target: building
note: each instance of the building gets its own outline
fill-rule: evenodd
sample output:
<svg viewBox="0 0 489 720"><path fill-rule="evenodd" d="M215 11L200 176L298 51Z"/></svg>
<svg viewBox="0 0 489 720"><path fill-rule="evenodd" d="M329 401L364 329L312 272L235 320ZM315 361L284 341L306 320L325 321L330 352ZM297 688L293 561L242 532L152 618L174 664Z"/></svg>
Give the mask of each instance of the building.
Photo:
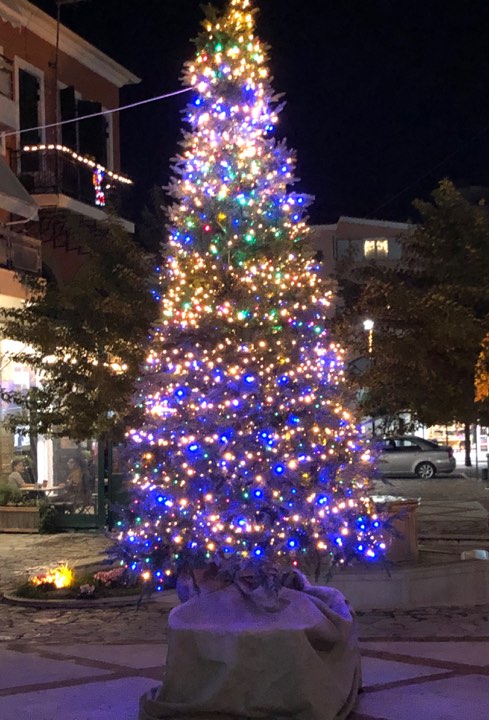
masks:
<svg viewBox="0 0 489 720"><path fill-rule="evenodd" d="M16 278L16 271L41 272L60 283L68 282L83 261L68 222L69 216L73 213L88 225L105 219L108 200L119 200L121 221L129 232L134 232L134 224L124 218L124 194L133 182L121 172L119 114L107 112L119 106L120 87L139 82L139 78L79 36L26 0L0 0L0 307L16 306L25 298L23 287ZM62 473L67 454L74 449L70 444L38 438L31 459L37 480L55 484ZM28 368L15 366L9 359L11 340L2 337L0 328L0 382L3 388L27 388L36 380ZM12 458L21 453L25 454L32 439L8 436L0 430L0 480L8 474ZM3 402L0 415L10 411Z"/></svg>
<svg viewBox="0 0 489 720"><path fill-rule="evenodd" d="M408 232L412 226L408 224L381 220L341 216L335 224L312 226L310 231L309 240L320 262L323 276L344 285L357 286L357 272L360 267L373 264L396 265L402 258L402 236ZM364 353L358 356L348 358L350 371L360 377L371 364L374 335L374 321L370 318L363 318L363 328L365 332ZM334 318L337 311L347 302L354 303L356 295L349 292L348 300L336 298L330 309L330 317ZM362 431L374 435L376 431L376 421L369 417L361 420Z"/></svg>
<svg viewBox="0 0 489 720"><path fill-rule="evenodd" d="M402 236L415 227L405 223L341 216L337 223L312 227L309 238L321 261L323 275L337 280L348 278L350 270L354 271L363 264L377 263L383 265L396 264L402 260ZM465 439L464 426L458 422L447 426L438 425L430 427L420 427L416 433L427 439L451 446L459 465L463 465L465 456L464 445ZM477 425L471 429L471 447L477 463L485 463L489 447L489 428ZM349 361L354 372L362 373L368 365L369 359L367 355ZM365 348L371 347L375 329L373 321L366 318L364 322L364 328L367 334ZM362 422L365 432L370 433L376 429L371 418L365 418ZM473 196L478 200L481 195L481 188L474 189ZM404 419L409 423L410 417L407 412Z"/></svg>
<svg viewBox="0 0 489 720"><path fill-rule="evenodd" d="M401 257L401 237L411 226L405 223L341 216L336 224L312 226L309 238L310 242L317 252L322 264L324 273L328 276L335 276L342 263L349 263L353 261L354 264L371 262L394 263L399 261Z"/></svg>

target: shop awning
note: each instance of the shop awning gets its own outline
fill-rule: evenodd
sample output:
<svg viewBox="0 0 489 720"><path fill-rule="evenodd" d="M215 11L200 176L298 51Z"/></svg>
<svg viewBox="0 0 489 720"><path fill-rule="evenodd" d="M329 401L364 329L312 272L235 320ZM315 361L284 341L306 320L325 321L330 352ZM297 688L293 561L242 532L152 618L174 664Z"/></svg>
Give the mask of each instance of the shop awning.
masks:
<svg viewBox="0 0 489 720"><path fill-rule="evenodd" d="M10 168L4 158L0 156L0 208L28 220L36 220L38 217L38 206Z"/></svg>

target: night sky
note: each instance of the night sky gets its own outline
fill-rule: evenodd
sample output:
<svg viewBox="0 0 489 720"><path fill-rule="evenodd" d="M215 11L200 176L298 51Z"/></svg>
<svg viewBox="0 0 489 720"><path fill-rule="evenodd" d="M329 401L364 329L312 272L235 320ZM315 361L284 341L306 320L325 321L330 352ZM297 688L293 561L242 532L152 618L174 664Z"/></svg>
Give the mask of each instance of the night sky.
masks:
<svg viewBox="0 0 489 720"><path fill-rule="evenodd" d="M427 197L440 178L449 177L461 187L489 184L489 0L273 0L254 0L259 9L258 35L270 45L275 90L286 94L287 105L279 123L280 133L298 153L299 189L317 197L310 214L313 222L334 222L340 214L404 221L417 218L411 204L414 197ZM85 0L76 5L61 7L62 22L141 77L142 84L121 91L123 104L179 89L182 64L194 54L190 39L197 34L202 14L199 0ZM123 170L137 181L139 203L143 200L150 186L168 182L170 158L176 153L185 95L121 114ZM34 0L38 6L54 15L55 0Z"/></svg>

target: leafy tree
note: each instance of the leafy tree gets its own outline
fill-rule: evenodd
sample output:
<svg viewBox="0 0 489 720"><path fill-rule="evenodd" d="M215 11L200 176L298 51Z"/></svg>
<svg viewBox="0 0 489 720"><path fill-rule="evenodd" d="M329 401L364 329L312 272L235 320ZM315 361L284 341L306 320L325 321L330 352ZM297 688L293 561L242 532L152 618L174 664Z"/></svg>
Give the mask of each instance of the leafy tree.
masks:
<svg viewBox="0 0 489 720"><path fill-rule="evenodd" d="M137 224L136 229L136 238L140 245L147 251L156 255L160 253L164 239L165 213L165 200L162 188L155 186L150 190L148 203L143 207L140 220Z"/></svg>
<svg viewBox="0 0 489 720"><path fill-rule="evenodd" d="M478 419L483 409L474 399L475 369L489 321L489 217L483 204L475 205L466 200L450 181L444 180L432 194L433 202L415 202L423 221L403 238L403 258L396 268L372 266L351 272L360 290L358 302L354 309L347 310L341 326L354 327L361 317L371 316L375 322L375 344L371 362L361 381L368 389L362 400L364 412L376 416L395 416L409 410L417 421L425 424L463 422L466 428L466 464L470 463L469 425Z"/></svg>
<svg viewBox="0 0 489 720"><path fill-rule="evenodd" d="M115 218L111 217L105 222L98 224L94 229L86 227L80 220L74 220L69 232L76 235L83 256L77 273L69 283L62 284L37 276L25 275L21 278L27 287L28 299L21 308L1 310L4 336L22 343L21 349L11 355L11 361L28 364L39 376L40 384L26 392L15 392L5 388L0 389L2 399L19 406L19 411L6 419L10 429L22 427L45 434L70 437L75 440L91 437L119 437L131 405L134 384L146 351L150 324L155 318L158 307L150 292L151 258L143 252Z"/></svg>
<svg viewBox="0 0 489 720"><path fill-rule="evenodd" d="M489 398L489 334L484 337L476 368L475 390L476 390L475 398L477 402L487 405Z"/></svg>

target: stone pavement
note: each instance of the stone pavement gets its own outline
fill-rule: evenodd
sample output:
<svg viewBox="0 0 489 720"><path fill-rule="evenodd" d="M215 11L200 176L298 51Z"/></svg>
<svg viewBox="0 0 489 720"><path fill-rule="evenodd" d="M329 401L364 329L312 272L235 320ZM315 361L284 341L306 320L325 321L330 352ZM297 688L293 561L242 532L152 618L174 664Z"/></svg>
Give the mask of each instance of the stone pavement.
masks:
<svg viewBox="0 0 489 720"><path fill-rule="evenodd" d="M145 605L138 611L134 608L70 610L40 610L0 604L0 720L137 720L138 697L161 680L166 655L166 631L168 608L163 602ZM371 612L359 614L358 619L363 659L364 689L351 720L489 720L489 600L487 605L471 608L429 608L407 612ZM9 591L25 570L62 559L81 562L96 561L108 542L101 535L81 534L50 536L0 535L0 590Z"/></svg>

